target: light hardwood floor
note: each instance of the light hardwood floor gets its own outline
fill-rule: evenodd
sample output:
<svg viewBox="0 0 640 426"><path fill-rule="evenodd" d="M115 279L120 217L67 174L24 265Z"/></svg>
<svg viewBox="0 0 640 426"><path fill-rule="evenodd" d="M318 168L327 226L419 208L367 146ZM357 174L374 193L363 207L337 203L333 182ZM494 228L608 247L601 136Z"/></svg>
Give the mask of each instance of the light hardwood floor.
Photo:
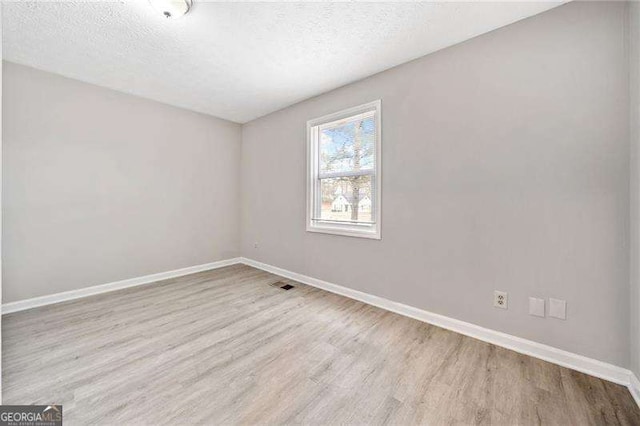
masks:
<svg viewBox="0 0 640 426"><path fill-rule="evenodd" d="M589 376L336 295L284 279L242 264L148 285L7 315L3 319L3 395L5 404L63 404L65 424L404 424L545 424L556 425L621 424L640 425L640 411L624 387ZM281 280L296 285L289 292L268 285Z"/></svg>

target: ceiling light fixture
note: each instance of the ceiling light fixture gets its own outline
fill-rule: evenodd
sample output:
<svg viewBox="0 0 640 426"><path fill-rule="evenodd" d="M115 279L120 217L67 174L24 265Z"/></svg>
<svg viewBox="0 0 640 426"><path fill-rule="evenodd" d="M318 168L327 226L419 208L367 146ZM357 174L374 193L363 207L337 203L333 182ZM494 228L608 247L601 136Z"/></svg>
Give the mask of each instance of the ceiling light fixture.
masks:
<svg viewBox="0 0 640 426"><path fill-rule="evenodd" d="M149 0L150 3L154 9L155 9L167 18L175 19L181 17L187 13L191 9L192 5L192 0Z"/></svg>

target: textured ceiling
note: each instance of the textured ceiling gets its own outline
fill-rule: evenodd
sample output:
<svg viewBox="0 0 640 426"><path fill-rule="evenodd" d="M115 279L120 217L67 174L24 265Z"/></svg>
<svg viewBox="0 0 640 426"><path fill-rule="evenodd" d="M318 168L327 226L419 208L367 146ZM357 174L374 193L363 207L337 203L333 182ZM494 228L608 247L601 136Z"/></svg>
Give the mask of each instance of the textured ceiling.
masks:
<svg viewBox="0 0 640 426"><path fill-rule="evenodd" d="M73 78L242 123L305 99L557 6L565 1L535 2L333 2L226 2L208 3L196 0L191 12L179 20L166 20L144 0L109 2L3 2L4 34L4 59Z"/></svg>

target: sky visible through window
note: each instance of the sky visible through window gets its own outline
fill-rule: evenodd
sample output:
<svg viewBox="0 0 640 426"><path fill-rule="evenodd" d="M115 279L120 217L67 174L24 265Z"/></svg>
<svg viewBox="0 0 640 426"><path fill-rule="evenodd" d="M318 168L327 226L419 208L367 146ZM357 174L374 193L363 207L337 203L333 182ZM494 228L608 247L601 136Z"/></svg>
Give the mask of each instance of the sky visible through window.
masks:
<svg viewBox="0 0 640 426"><path fill-rule="evenodd" d="M374 144L376 127L374 117L369 117L362 119L353 121L341 126L326 129L322 130L320 140L320 169L321 173L354 171L358 158L360 166L358 170L371 170L374 166ZM356 126L361 127L356 130Z"/></svg>

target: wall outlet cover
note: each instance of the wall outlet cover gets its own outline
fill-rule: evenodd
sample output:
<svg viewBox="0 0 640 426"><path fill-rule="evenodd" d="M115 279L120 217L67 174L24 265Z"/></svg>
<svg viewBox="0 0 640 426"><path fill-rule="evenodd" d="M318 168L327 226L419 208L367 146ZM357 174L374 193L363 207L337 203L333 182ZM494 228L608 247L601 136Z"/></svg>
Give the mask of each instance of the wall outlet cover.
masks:
<svg viewBox="0 0 640 426"><path fill-rule="evenodd" d="M545 299L529 297L529 314L535 316L541 317L545 317Z"/></svg>
<svg viewBox="0 0 640 426"><path fill-rule="evenodd" d="M550 302L549 309L549 316L552 317L564 320L566 319L566 301L558 299L550 298L549 301Z"/></svg>
<svg viewBox="0 0 640 426"><path fill-rule="evenodd" d="M508 307L508 296L507 292L499 291L495 290L497 291L494 291L494 307L502 309L507 309Z"/></svg>

